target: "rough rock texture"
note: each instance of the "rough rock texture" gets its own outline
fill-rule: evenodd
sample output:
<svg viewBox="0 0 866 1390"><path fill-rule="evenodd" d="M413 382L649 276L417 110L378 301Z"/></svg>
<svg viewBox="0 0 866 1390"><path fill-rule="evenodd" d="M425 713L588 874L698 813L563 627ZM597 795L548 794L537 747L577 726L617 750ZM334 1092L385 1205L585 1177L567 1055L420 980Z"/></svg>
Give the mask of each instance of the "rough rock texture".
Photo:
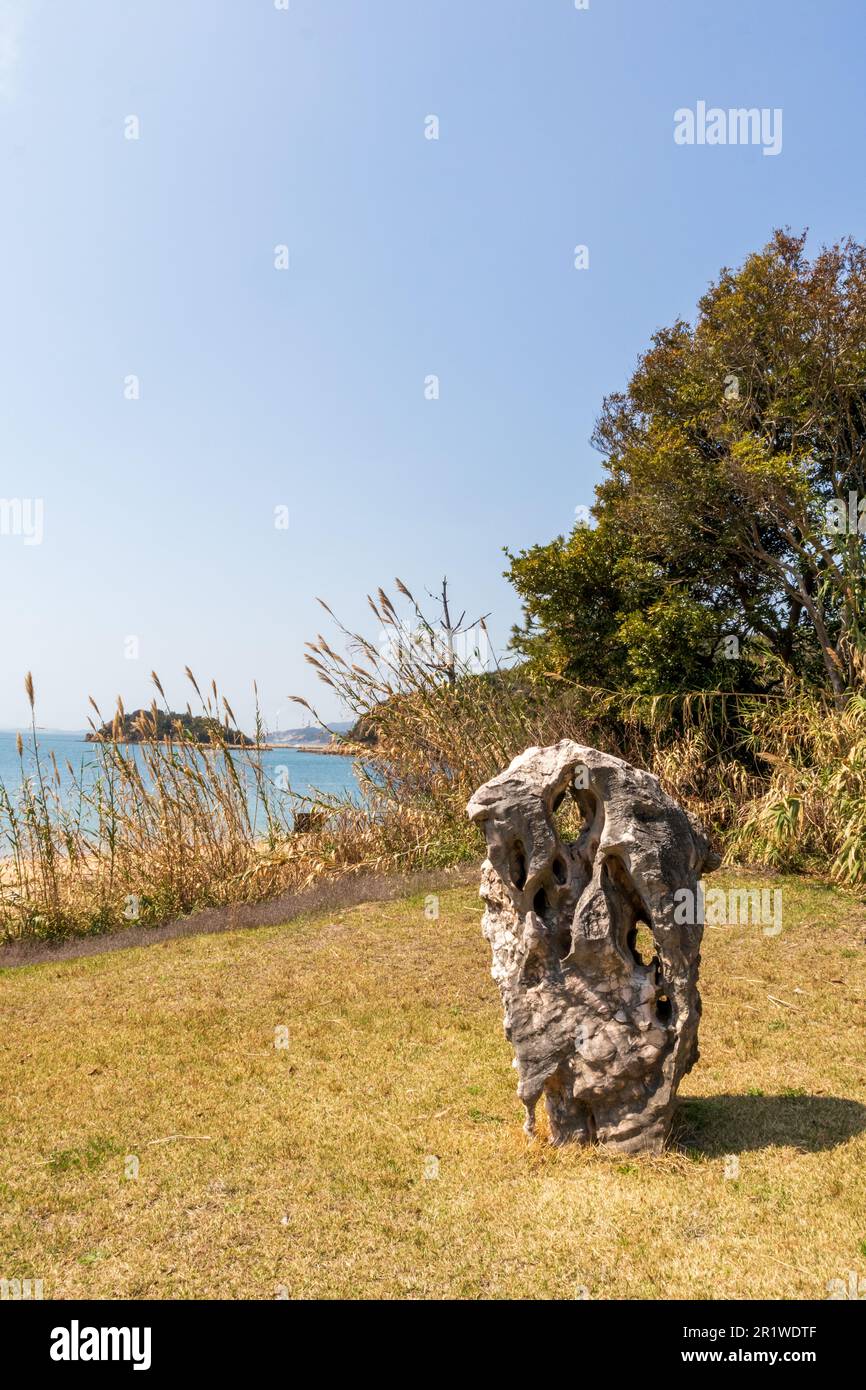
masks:
<svg viewBox="0 0 866 1390"><path fill-rule="evenodd" d="M668 1132L678 1083L698 1058L697 1033L701 1007L697 985L702 926L688 904L697 904L698 879L719 863L700 827L662 790L656 777L589 747L564 740L551 748L530 748L472 796L467 813L485 832L489 855L482 868L481 895L486 905L483 929L493 951L492 973L503 998L505 1031L514 1051L528 1134L534 1132L536 1102L545 1093L552 1142L597 1142L616 1152L659 1151ZM574 798L584 823L576 841L562 839L555 814L569 795ZM641 922L655 939L651 959L642 959L636 943Z"/></svg>

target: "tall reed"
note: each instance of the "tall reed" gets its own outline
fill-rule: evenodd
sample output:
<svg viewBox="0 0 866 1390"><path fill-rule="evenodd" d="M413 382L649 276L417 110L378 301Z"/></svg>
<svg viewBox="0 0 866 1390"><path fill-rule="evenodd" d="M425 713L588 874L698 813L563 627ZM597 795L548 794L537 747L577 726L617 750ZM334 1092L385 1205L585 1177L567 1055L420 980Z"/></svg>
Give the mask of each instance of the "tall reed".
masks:
<svg viewBox="0 0 866 1390"><path fill-rule="evenodd" d="M158 737L157 703L139 717L139 742L123 743L124 709L119 701L110 737L88 744L89 753L78 768L44 756L37 734L32 676L25 683L32 716L29 742L18 736L19 780L14 790L0 784L0 934L8 938L98 932L133 923L157 923L200 907L260 899L309 882L312 862L325 864L341 856L332 847L339 822L352 819L353 807L341 798L308 798L277 792L260 757L264 730L257 699L255 746L240 748L234 711L214 683L203 695L191 671L186 671L212 728L210 745L197 744L180 720L170 721L168 736ZM307 835L293 834L294 818L300 809L317 811L319 830ZM156 690L165 699L160 679L154 674ZM103 716L91 700L100 727Z"/></svg>
<svg viewBox="0 0 866 1390"><path fill-rule="evenodd" d="M553 677L538 682L491 659L481 671L475 648L461 661L455 658L453 631L444 619L427 616L406 586L397 580L396 589L409 606L405 617L382 589L368 602L384 636L378 644L343 627L323 603L340 632L348 655L342 656L319 634L307 657L324 683L358 716L373 741L367 772L384 798L415 806L429 821L428 853L437 845L441 855L475 851L474 833L466 826L464 806L472 791L527 747L568 738L603 749L656 773L666 788L709 826L730 860L817 873L853 887L866 881L866 699L853 691L841 708L816 691L786 680L770 695L709 691L649 697L572 684Z"/></svg>
<svg viewBox="0 0 866 1390"><path fill-rule="evenodd" d="M32 677L25 682L31 713L31 748L19 737L20 784L15 791L0 785L0 934L8 938L106 931L132 922L155 923L204 907L259 900L345 873L441 867L481 853L477 832L465 818L465 805L472 792L527 747L571 738L655 771L665 787L709 826L731 861L814 872L855 888L866 881L866 697L852 693L842 709L806 689L789 687L763 697L721 691L640 699L556 679L534 680L489 656L485 624L452 623L446 600L436 618L427 615L399 580L396 603L381 588L369 603L382 633L378 643L337 623L342 653L320 634L306 656L321 679L357 719L354 735L367 741L356 766L363 796L301 798L277 794L260 757L264 731L256 693L256 745L241 750L233 711L214 683L204 692L186 671L214 734L205 750L176 719L160 740L157 702L141 716L139 744L123 744L124 710L118 703L111 738L89 745L95 766L61 769L38 746ZM303 834L294 830L297 811L308 811ZM312 703L297 701L318 718Z"/></svg>

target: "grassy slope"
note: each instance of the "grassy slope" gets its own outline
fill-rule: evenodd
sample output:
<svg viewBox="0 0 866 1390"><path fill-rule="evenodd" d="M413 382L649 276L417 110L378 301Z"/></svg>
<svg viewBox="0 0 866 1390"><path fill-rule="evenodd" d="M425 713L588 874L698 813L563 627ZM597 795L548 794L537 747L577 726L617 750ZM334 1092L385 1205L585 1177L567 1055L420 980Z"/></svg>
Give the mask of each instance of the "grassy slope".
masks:
<svg viewBox="0 0 866 1390"><path fill-rule="evenodd" d="M44 1278L45 1297L297 1297L575 1297L584 1286L592 1297L826 1297L827 1280L866 1270L866 1131L863 1020L866 973L866 910L829 890L784 880L785 930L774 939L751 927L708 929L704 951L702 1059L685 1082L681 1146L658 1159L624 1161L526 1143L474 890L443 893L439 922L425 918L422 898L361 908L277 928L173 941L163 946L1 973L0 1276ZM740 1179L725 1179L724 1155L740 1155ZM137 1180L123 1177L128 1154L140 1158ZM427 1155L439 1159L439 1178L424 1178ZM287 1050L273 1045L280 1024L290 1030Z"/></svg>

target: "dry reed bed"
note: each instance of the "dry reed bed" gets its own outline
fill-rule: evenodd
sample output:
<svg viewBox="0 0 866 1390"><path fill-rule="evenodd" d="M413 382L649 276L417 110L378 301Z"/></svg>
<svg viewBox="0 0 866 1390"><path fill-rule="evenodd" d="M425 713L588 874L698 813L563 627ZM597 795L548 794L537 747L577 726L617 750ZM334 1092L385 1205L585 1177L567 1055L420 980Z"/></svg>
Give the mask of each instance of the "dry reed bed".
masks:
<svg viewBox="0 0 866 1390"><path fill-rule="evenodd" d="M0 934L7 939L68 936L168 921L200 909L261 901L348 874L406 872L439 868L481 855L482 845L463 808L472 792L524 748L568 737L603 749L655 772L669 791L708 824L730 862L814 873L854 888L866 883L866 698L853 693L841 709L812 692L789 687L770 697L721 692L638 699L552 680L536 683L493 662L481 670L472 653L457 658L454 626L431 623L399 580L412 615L409 624L382 590L370 604L389 641L378 645L339 626L347 655L341 655L320 635L306 658L370 737L368 752L356 766L362 790L361 802L323 797L302 803L274 795L257 748L237 750L234 712L213 683L205 695L187 670L205 715L219 722L215 745L204 755L178 725L172 739L137 743L137 757L117 741L95 744L99 771L88 780L68 766L64 791L59 767L40 754L33 721L34 765L21 767L21 786L14 794L0 785ZM306 833L293 833L295 810L314 811ZM265 742L257 712L255 745ZM35 710L32 680L27 677L28 699Z"/></svg>

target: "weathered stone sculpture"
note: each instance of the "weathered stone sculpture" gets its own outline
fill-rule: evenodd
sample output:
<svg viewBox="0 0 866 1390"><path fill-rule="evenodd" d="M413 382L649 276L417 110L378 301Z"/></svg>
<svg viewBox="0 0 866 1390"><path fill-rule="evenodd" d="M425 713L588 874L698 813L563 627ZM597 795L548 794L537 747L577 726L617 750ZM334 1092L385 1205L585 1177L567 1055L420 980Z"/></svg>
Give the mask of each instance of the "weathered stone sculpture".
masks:
<svg viewBox="0 0 866 1390"><path fill-rule="evenodd" d="M662 790L657 778L616 758L567 740L553 747L530 748L472 796L467 813L485 832L489 856L482 868L481 895L486 905L483 930L493 949L493 974L504 1002L506 1034L514 1050L528 1134L534 1133L536 1103L544 1092L552 1143L597 1142L614 1152L659 1151L669 1130L678 1083L698 1058L697 1033L701 1007L697 984L702 927L698 905L698 879L719 863L700 827ZM554 815L565 797L574 796L583 819L583 829L571 844L561 838ZM636 944L641 923L651 932L655 948L651 959L642 959Z"/></svg>

